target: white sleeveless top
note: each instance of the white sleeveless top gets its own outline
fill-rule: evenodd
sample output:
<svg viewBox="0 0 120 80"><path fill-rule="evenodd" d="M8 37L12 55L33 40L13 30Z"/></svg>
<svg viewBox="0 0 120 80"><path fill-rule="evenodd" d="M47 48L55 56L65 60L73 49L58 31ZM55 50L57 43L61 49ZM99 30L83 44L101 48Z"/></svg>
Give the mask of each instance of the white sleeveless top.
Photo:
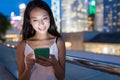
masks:
<svg viewBox="0 0 120 80"><path fill-rule="evenodd" d="M31 71L30 80L57 80L55 76L53 67L51 66L47 67L40 65L36 63L35 64L32 69ZM54 42L50 48L50 54L55 55L55 57L58 61L58 50L56 42L56 37L54 41ZM34 51L29 45L30 44L26 43L25 48L25 49L24 53L25 57L30 53ZM26 62L25 61L25 63L26 63Z"/></svg>

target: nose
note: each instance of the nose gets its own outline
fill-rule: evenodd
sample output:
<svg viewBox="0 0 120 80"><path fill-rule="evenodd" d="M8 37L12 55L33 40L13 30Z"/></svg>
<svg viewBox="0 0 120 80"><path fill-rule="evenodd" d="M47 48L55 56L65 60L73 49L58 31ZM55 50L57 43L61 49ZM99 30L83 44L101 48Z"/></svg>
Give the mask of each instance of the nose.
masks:
<svg viewBox="0 0 120 80"><path fill-rule="evenodd" d="M43 20L39 20L38 26L39 25L44 25L44 24Z"/></svg>

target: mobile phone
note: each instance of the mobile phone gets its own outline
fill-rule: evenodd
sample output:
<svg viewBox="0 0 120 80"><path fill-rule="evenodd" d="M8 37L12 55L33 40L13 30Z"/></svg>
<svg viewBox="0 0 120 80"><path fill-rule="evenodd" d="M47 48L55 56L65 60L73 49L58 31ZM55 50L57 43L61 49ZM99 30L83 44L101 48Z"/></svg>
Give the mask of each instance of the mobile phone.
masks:
<svg viewBox="0 0 120 80"><path fill-rule="evenodd" d="M49 58L49 54L50 56L49 52L49 48L36 48L34 49L35 57L36 58L40 57L38 56L42 56L48 58Z"/></svg>

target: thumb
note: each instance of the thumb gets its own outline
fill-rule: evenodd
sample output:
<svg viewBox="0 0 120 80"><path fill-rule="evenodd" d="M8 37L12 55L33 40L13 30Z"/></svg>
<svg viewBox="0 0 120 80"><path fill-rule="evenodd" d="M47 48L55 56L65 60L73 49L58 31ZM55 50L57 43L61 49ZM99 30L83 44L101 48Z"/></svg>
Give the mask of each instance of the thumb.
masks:
<svg viewBox="0 0 120 80"><path fill-rule="evenodd" d="M55 56L53 55L50 56L52 57L50 58L55 59Z"/></svg>

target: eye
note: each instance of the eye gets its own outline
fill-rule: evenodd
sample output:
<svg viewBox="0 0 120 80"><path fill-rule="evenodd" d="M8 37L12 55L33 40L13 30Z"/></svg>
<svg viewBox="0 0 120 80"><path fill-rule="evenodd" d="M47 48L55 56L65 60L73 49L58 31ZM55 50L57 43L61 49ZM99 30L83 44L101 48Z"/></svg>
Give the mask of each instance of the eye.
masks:
<svg viewBox="0 0 120 80"><path fill-rule="evenodd" d="M33 20L34 22L39 20Z"/></svg>
<svg viewBox="0 0 120 80"><path fill-rule="evenodd" d="M49 19L48 18L48 17L44 17L43 20Z"/></svg>
<svg viewBox="0 0 120 80"><path fill-rule="evenodd" d="M37 23L39 21L36 19L32 19L31 22L33 23Z"/></svg>

